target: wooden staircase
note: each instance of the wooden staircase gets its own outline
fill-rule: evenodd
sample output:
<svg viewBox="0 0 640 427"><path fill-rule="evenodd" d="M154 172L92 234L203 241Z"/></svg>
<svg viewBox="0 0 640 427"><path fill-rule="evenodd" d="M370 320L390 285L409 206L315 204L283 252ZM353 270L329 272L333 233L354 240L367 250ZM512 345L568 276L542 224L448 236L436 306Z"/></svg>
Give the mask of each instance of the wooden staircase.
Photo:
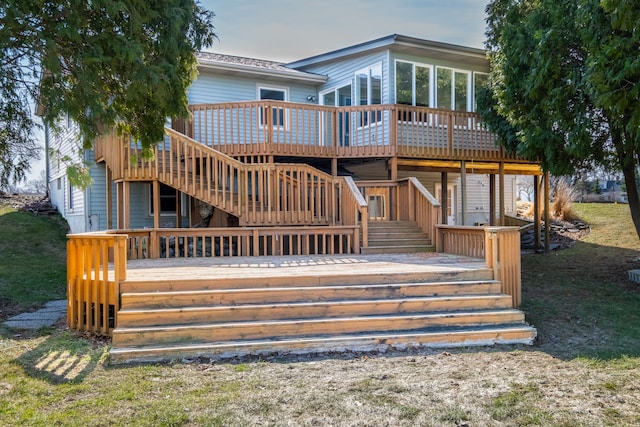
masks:
<svg viewBox="0 0 640 427"><path fill-rule="evenodd" d="M219 358L280 353L312 353L350 350L363 351L425 346L444 347L514 343L531 344L537 332L525 323L523 312L511 308L511 297L500 292L500 283L491 279L493 273L487 269L472 270L460 268L443 272L347 274L282 276L177 280L124 281L121 285L121 308L110 354L111 362L155 361L197 357Z"/></svg>
<svg viewBox="0 0 640 427"><path fill-rule="evenodd" d="M362 254L406 253L425 252L434 251L435 249L430 238L425 234L415 222L407 221L371 221L368 225L368 248L362 248Z"/></svg>

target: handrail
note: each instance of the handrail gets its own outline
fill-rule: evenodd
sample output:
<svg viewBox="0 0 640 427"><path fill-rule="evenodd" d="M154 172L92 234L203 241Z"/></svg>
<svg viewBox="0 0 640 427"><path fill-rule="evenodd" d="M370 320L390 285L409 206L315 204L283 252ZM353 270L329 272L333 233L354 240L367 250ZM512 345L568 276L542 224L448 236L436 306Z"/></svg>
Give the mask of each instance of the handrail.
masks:
<svg viewBox="0 0 640 427"><path fill-rule="evenodd" d="M368 205L362 194L358 189L352 177L348 176L343 177L343 178L348 190L345 195L345 198L353 200L351 204L356 206L357 214L355 211L352 219L346 218L344 224L355 225L360 225L360 229L362 234L362 238L359 247L364 248L368 247L368 222L369 216ZM346 215L348 211L345 211L345 217Z"/></svg>
<svg viewBox="0 0 640 427"><path fill-rule="evenodd" d="M521 265L520 232L518 227L486 227L437 225L439 237L436 251L441 252L485 259L486 266L492 270L494 279L500 281L502 292L512 297L512 307L518 307L521 303L522 298L521 291Z"/></svg>
<svg viewBox="0 0 640 427"><path fill-rule="evenodd" d="M70 328L105 335L110 335L112 330L117 326L116 314L119 309L119 283L126 279L126 248L127 236L116 235L109 233L83 233L81 234L69 234L67 244L67 289L68 301L67 320ZM113 269L109 268L110 259L113 264Z"/></svg>

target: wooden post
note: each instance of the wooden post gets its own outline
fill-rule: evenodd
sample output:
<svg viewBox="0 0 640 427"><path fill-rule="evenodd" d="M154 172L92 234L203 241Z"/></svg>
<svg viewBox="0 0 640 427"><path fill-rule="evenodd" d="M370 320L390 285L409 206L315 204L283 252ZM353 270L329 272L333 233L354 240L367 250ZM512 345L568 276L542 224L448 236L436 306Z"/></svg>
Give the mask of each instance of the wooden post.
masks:
<svg viewBox="0 0 640 427"><path fill-rule="evenodd" d="M461 224L462 226L466 225L467 193L466 161L460 161L461 185Z"/></svg>
<svg viewBox="0 0 640 427"><path fill-rule="evenodd" d="M499 187L500 191L499 198L499 225L504 227L505 223L505 179L504 166L504 162L499 162Z"/></svg>
<svg viewBox="0 0 640 427"><path fill-rule="evenodd" d="M496 180L495 174L489 174L489 190L490 196L489 194L490 208L489 206L490 212L490 225L495 227L496 223Z"/></svg>
<svg viewBox="0 0 640 427"><path fill-rule="evenodd" d="M441 172L441 206L442 224L447 225L448 223L448 214L447 216L448 208L448 201L447 194L448 188L448 172Z"/></svg>
<svg viewBox="0 0 640 427"><path fill-rule="evenodd" d="M182 205L181 194L179 190L175 190L176 198L176 228L180 228L182 225L182 215L181 217Z"/></svg>
<svg viewBox="0 0 640 427"><path fill-rule="evenodd" d="M121 201L119 211L119 215L120 229L126 229L130 228L130 183L127 181L122 182ZM123 218L120 222L120 215Z"/></svg>
<svg viewBox="0 0 640 427"><path fill-rule="evenodd" d="M388 169L389 179L393 181L397 181L398 177L398 161L397 157L393 157L389 159L388 165Z"/></svg>
<svg viewBox="0 0 640 427"><path fill-rule="evenodd" d="M337 177L338 175L338 161L337 157L333 157L331 160L331 174L333 177Z"/></svg>
<svg viewBox="0 0 640 427"><path fill-rule="evenodd" d="M160 228L160 198L159 181L155 180L152 183L153 204L154 220L154 229Z"/></svg>
<svg viewBox="0 0 640 427"><path fill-rule="evenodd" d="M107 225L107 229L113 229L113 210L112 205L113 201L112 182L112 173L109 167L105 166L106 181L105 185L106 195L106 203Z"/></svg>
<svg viewBox="0 0 640 427"><path fill-rule="evenodd" d="M534 194L533 196L534 200L534 247L536 252L540 250L541 236L541 227L540 204L540 181L538 176L534 174L533 178Z"/></svg>
<svg viewBox="0 0 640 427"><path fill-rule="evenodd" d="M551 223L550 218L550 191L549 172L545 170L544 175L544 182L545 186L544 191L544 199L545 207L544 211L545 223L545 253L550 253L550 227Z"/></svg>

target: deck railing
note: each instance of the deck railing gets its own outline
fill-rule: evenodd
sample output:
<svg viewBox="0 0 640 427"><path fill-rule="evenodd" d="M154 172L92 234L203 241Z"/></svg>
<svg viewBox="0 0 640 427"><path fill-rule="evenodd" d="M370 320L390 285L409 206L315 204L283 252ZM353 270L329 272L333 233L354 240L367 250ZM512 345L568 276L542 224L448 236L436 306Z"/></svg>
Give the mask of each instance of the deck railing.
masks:
<svg viewBox="0 0 640 427"><path fill-rule="evenodd" d="M154 149L154 156L150 159L144 158L140 145L112 135L104 138L96 144L96 155L107 162L115 180L142 181L156 180L238 217L242 226L275 225L349 225L341 219L349 212L360 209L353 197L340 201L341 188L348 189L343 178L334 177L305 164L259 163L243 163L171 129L167 129L167 138ZM107 144L123 147L119 150L104 149Z"/></svg>
<svg viewBox="0 0 640 427"><path fill-rule="evenodd" d="M488 268L492 269L494 273L494 279L499 280L501 284L502 292L511 296L513 307L518 307L521 303L521 267L520 232L518 227L482 227L437 225L439 239L436 251L452 254L473 257L484 257Z"/></svg>
<svg viewBox="0 0 640 427"><path fill-rule="evenodd" d="M398 156L434 159L517 160L515 156L508 154L495 144L496 137L483 126L478 114L474 113L392 104L337 107L266 100L262 101L190 105L193 119L187 127L188 135L205 145L232 156L276 155L323 158L384 157Z"/></svg>
<svg viewBox="0 0 640 427"><path fill-rule="evenodd" d="M116 325L116 314L119 309L119 285L121 281L126 279L126 252L127 236L120 236L107 233L68 234L67 251L67 285L68 305L67 316L69 328L105 335L109 335ZM113 269L108 268L111 260L113 264Z"/></svg>

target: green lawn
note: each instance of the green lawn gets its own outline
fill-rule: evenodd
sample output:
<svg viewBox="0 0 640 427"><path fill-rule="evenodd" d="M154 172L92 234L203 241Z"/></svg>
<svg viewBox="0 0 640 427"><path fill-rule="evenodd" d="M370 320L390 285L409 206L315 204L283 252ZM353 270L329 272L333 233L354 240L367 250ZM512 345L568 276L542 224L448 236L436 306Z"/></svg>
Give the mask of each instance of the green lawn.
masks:
<svg viewBox="0 0 640 427"><path fill-rule="evenodd" d="M66 222L59 216L37 216L29 212L23 212L7 206L0 206L0 301L7 305L22 309L40 305L52 300L66 298L66 237L67 229Z"/></svg>
<svg viewBox="0 0 640 427"><path fill-rule="evenodd" d="M579 215L592 225L593 232L572 248L545 255L523 256L523 308L529 321L537 327L540 340L533 346L478 348L373 354L331 354L320 357L275 357L264 360L220 362L196 360L164 365L109 366L106 362L108 343L58 329L29 334L0 329L0 426L86 426L175 426L316 425L535 426L640 426L640 287L628 281L626 270L640 267L640 244L631 224L627 205L576 205ZM29 269L2 267L3 296L24 307L64 295L64 230L57 230L60 220L6 211L0 218L1 224L17 230L10 245L4 238L0 254L4 258L19 251L17 241L32 241L18 252L34 260ZM45 276L54 283L44 292L26 292L20 288L39 289ZM21 280L19 285L5 278L6 271Z"/></svg>

